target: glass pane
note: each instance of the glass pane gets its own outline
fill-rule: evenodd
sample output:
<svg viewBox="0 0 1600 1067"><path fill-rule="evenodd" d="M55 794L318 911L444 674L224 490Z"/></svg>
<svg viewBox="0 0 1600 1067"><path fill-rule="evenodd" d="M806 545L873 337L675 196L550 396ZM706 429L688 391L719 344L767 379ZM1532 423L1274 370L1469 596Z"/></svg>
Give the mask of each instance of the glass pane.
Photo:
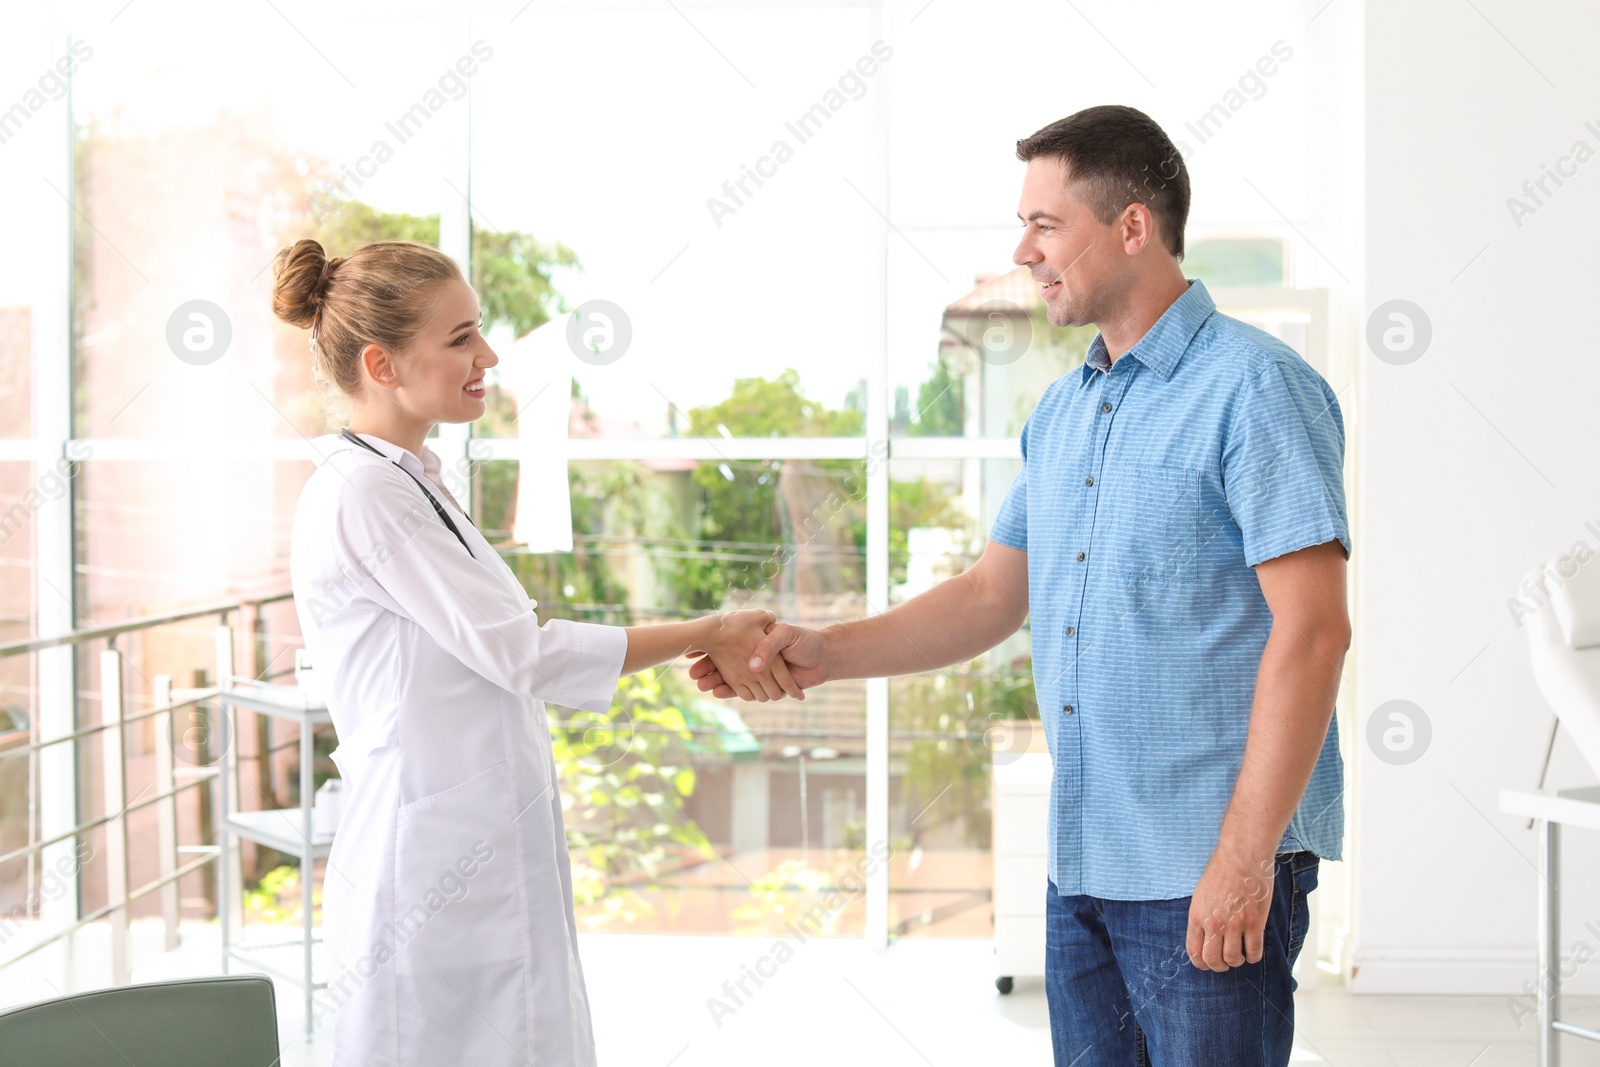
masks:
<svg viewBox="0 0 1600 1067"><path fill-rule="evenodd" d="M1032 685L1029 633L1026 628L981 658L941 671L890 680L891 794L890 936L988 938L993 934L994 886L992 767L1027 756L1028 722L1038 720ZM992 520L1021 463L1015 460L894 461L891 465L891 603L900 604L973 565L983 549Z"/></svg>
<svg viewBox="0 0 1600 1067"><path fill-rule="evenodd" d="M619 19L612 10L550 10L535 6L524 9L474 82L472 160L477 283L488 307L510 307L498 379L513 412L554 379L565 390L568 370L540 360L540 353L575 352L575 436L640 438L743 435L751 428L709 420L694 413L721 400L736 379L794 380L795 418L780 431L787 436L858 435L866 359L878 358L872 310L862 298L881 270L881 203L873 203L875 77L885 45L874 51L866 8L804 9L640 8ZM537 135L528 134L528 110L556 86L582 86L539 111ZM504 419L483 422L484 436L512 436L517 429ZM523 336L551 314L549 342ZM519 245L531 251L519 262L506 253ZM603 40L603 51L567 45Z"/></svg>
<svg viewBox="0 0 1600 1067"><path fill-rule="evenodd" d="M1307 101L1312 46L1304 41L1304 17L1281 5L1247 0L1225 14L1174 9L1162 41L1148 40L1133 8L1098 11L1089 30L1082 12L1070 5L1002 5L985 10L982 19L921 17L915 22L916 46L896 55L889 117L894 234L889 242L890 378L893 433L909 436L1015 436L1043 386L1076 361L1094 332L1064 340L1065 363L1048 352L1038 288L1012 260L1020 233L1016 211L1025 165L1015 157L1017 140L1091 102L1132 101L1162 126L1186 160L1192 187L1184 273L1218 287L1293 285L1296 264L1319 259L1295 227L1320 237L1305 219L1315 173L1310 149L1320 131ZM964 79L950 77L948 55L1002 53L1018 40L1082 41L1085 32L1118 47L1072 48L1070 64L1038 64L1015 70L1005 93L975 93ZM961 149L954 152L949 133L962 130Z"/></svg>
<svg viewBox="0 0 1600 1067"><path fill-rule="evenodd" d="M322 432L322 411L310 385L307 334L280 322L271 314L272 258L280 248L301 237L317 237L332 255L346 255L359 241L386 236L438 241L440 206L456 195L440 179L440 165L465 124L465 85L452 68L467 44L442 31L444 17L370 17L349 4L285 5L260 11L185 2L161 19L120 18L105 31L74 85L78 271L76 323L80 361L79 436L266 439ZM251 39L249 50L217 49L215 41Z"/></svg>
<svg viewBox="0 0 1600 1067"><path fill-rule="evenodd" d="M567 815L579 923L592 931L781 934L789 922L809 936L860 936L864 931L864 895L851 874L864 870L864 682L846 682L817 689L803 702L719 701L699 692L680 666L624 678L608 715L551 708L555 751ZM785 618L816 624L863 615L861 461L573 463L570 470L575 532L573 553L530 554L513 549L508 558L543 615L629 625L744 606L769 608ZM512 463L487 462L477 482L483 527L492 539L504 535L512 521L518 471Z"/></svg>
<svg viewBox="0 0 1600 1067"><path fill-rule="evenodd" d="M306 463L194 458L186 461L89 461L78 474L78 610L85 626L203 604L288 593L288 541L294 506L312 467ZM299 803L294 728L241 713L237 735L221 723L208 703L173 712L174 761L178 767L208 765L228 746L239 753L241 802L250 809ZM155 706L155 679L165 674L177 690L215 684L215 630L221 618L206 616L120 635L126 714L133 715ZM291 600L281 600L235 614L235 673L252 677L279 676L292 669L292 649L302 644ZM133 803L157 790L157 747L162 737L153 718L129 722L123 733L126 798ZM248 844L241 851L250 920L275 921L290 913L261 896L282 879L283 857ZM159 826L156 806L128 812L129 886L136 889L160 876ZM77 746L79 815L86 820L106 813L102 734L97 733ZM84 728L102 721L102 641L92 641L78 648L77 725ZM177 803L178 841L184 845L211 843L210 786L182 792ZM208 865L180 880L180 913L188 919L214 915L214 869ZM105 904L105 864L92 862L83 868L81 898L86 911ZM135 919L161 915L161 895L152 893L131 906ZM330 773L331 730L319 739L319 774Z"/></svg>
<svg viewBox="0 0 1600 1067"><path fill-rule="evenodd" d="M78 613L86 621L115 620L235 598L288 591L289 530L299 493L313 469L310 463L196 456L184 461L89 461L79 474L76 522L80 540ZM202 621L193 625L206 629L212 624Z"/></svg>
<svg viewBox="0 0 1600 1067"><path fill-rule="evenodd" d="M31 434L32 416L31 377L33 309L27 306L5 306L7 300L0 295L0 438L26 438Z"/></svg>
<svg viewBox="0 0 1600 1067"><path fill-rule="evenodd" d="M957 233L918 233L918 247L951 266L946 274L968 280L951 299L937 300L938 288L924 284L927 269L915 252L890 248L891 294L890 432L893 436L1015 437L1049 383L1080 363L1096 331L1091 327L1067 328L1050 325L1028 270L1007 264L1012 235Z"/></svg>
<svg viewBox="0 0 1600 1067"><path fill-rule="evenodd" d="M29 655L0 657L0 855L22 847L37 838L30 808L34 792L29 759L21 754L30 741L39 711ZM0 586L0 643L23 640L35 636L32 597L35 583L32 528L25 504L26 494L33 485L31 464L7 461L0 464L0 500L25 503L21 513L14 507L0 519L0 564L5 570ZM0 866L0 916L33 917L32 907L24 903L26 893L39 891L38 866L17 860ZM6 954L0 939L0 959Z"/></svg>
<svg viewBox="0 0 1600 1067"><path fill-rule="evenodd" d="M16 89L0 118L0 144L6 164L0 167L0 202L5 204L6 245L13 254L0 261L0 439L27 438L33 431L32 361L36 344L61 345L63 322L51 321L66 312L61 298L67 283L65 228L68 215L65 175L70 149L65 133L68 113L67 76L81 67L81 41L75 55L65 36L52 25L56 17L47 5L25 5L8 12L6 32L0 36L0 69L13 73ZM64 363L67 357L64 346L55 354Z"/></svg>

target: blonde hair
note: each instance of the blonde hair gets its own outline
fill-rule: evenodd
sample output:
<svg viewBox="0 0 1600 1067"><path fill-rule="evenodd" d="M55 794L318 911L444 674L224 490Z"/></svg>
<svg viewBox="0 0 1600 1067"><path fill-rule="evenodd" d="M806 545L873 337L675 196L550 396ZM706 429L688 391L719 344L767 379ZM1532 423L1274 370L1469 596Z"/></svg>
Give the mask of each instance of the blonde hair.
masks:
<svg viewBox="0 0 1600 1067"><path fill-rule="evenodd" d="M458 264L446 254L431 246L411 241L377 241L360 245L347 257L328 258L321 243L305 238L279 251L274 260L273 313L292 326L312 329L312 376L328 410L342 424L348 421L352 402L363 394L360 354L367 344L375 343L401 357L421 335L428 319L430 291L449 281L464 281Z"/></svg>

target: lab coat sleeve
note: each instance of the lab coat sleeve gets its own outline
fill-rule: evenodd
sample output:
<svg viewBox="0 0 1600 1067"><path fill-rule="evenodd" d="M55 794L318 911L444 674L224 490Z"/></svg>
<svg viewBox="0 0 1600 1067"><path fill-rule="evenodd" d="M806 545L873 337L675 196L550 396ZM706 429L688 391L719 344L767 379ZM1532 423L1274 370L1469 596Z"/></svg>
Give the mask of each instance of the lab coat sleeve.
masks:
<svg viewBox="0 0 1600 1067"><path fill-rule="evenodd" d="M627 634L623 628L555 619L540 625L527 596L514 593L483 561L473 559L439 518L414 482L392 464L360 463L346 468L347 483L340 491L334 526L335 549L342 572L372 598L412 620L444 649L490 681L513 693L532 695L568 707L604 712L612 701L627 648Z"/></svg>

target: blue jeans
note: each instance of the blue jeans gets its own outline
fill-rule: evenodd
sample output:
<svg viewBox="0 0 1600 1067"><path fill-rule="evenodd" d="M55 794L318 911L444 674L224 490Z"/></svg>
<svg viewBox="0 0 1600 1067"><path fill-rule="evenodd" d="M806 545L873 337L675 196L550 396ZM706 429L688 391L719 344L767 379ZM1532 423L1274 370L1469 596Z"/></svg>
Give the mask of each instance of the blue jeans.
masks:
<svg viewBox="0 0 1600 1067"><path fill-rule="evenodd" d="M1083 895L1062 895L1049 883L1046 940L1046 991L1056 1067L1281 1067L1289 1062L1293 1033L1293 992L1297 984L1290 973L1308 930L1307 896L1317 885L1319 859L1310 850L1278 855L1262 960L1219 973L1195 968L1186 951L1190 898L1144 901L1111 900Z"/></svg>

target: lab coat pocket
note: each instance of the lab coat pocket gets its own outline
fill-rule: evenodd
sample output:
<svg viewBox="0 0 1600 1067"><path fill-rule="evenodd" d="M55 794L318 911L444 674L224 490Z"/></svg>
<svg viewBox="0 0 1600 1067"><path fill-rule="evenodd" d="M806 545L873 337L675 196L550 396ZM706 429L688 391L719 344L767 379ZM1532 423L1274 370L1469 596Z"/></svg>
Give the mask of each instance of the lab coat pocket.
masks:
<svg viewBox="0 0 1600 1067"><path fill-rule="evenodd" d="M527 943L510 808L512 795L509 765L502 761L453 787L398 808L395 855L395 911L391 925L395 951L402 1062L433 1067L442 1063L497 1063L508 1059L508 1043L523 1056L528 1047L524 968Z"/></svg>

